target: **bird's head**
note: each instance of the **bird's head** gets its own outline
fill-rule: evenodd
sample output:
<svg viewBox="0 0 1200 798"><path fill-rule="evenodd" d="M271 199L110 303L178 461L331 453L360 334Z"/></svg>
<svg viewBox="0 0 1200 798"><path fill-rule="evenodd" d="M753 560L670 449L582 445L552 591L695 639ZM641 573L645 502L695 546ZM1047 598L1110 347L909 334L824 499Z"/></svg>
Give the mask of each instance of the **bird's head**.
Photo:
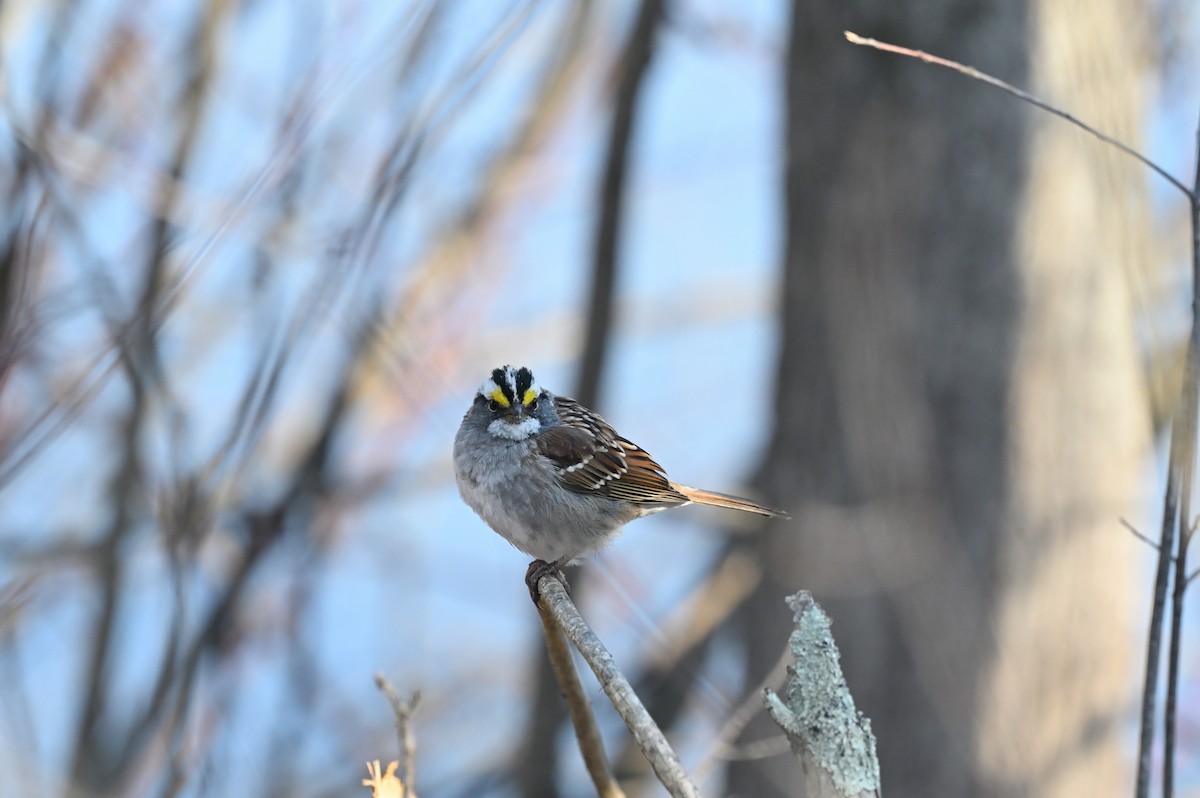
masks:
<svg viewBox="0 0 1200 798"><path fill-rule="evenodd" d="M539 415L544 409L542 405L547 393L538 385L529 368L506 365L493 370L491 374L481 385L475 400L475 405L490 415L488 430L494 435L511 440L522 440L541 431L542 425Z"/></svg>

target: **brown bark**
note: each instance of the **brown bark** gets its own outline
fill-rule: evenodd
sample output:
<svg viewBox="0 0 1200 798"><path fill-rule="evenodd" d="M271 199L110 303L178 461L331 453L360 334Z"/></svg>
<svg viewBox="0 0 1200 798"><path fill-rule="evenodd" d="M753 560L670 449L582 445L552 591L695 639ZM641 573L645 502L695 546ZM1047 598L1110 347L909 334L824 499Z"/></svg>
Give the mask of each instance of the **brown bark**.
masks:
<svg viewBox="0 0 1200 798"><path fill-rule="evenodd" d="M775 437L758 479L765 492L797 510L797 524L772 527L760 542L766 579L747 609L750 678L774 663L787 623L777 601L799 586L811 590L833 618L849 686L876 730L885 793L903 795L1107 795L1126 778L1126 762L1117 745L1118 714L1130 701L1130 560L1138 550L1116 522L1131 506L1147 429L1124 272L1146 253L1144 176L1137 166L1067 126L978 83L845 45L840 31L849 29L956 58L1041 94L1136 144L1138 89L1130 9L1120 2L977 4L955 0L899 6L882 0L845 5L795 2L787 79L786 241ZM789 762L732 767L732 792L759 796L790 794L798 776Z"/></svg>

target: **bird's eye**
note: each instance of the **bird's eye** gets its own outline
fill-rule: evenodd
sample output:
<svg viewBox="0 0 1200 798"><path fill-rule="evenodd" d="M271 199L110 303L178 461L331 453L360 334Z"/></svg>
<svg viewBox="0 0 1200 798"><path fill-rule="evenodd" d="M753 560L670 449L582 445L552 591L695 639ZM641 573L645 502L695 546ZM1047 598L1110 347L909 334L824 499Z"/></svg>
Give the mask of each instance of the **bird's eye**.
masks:
<svg viewBox="0 0 1200 798"><path fill-rule="evenodd" d="M495 413L499 412L500 408L500 404L494 400L488 400L488 407L491 412Z"/></svg>
<svg viewBox="0 0 1200 798"><path fill-rule="evenodd" d="M537 411L539 402L536 398L529 403L528 407L529 411Z"/></svg>

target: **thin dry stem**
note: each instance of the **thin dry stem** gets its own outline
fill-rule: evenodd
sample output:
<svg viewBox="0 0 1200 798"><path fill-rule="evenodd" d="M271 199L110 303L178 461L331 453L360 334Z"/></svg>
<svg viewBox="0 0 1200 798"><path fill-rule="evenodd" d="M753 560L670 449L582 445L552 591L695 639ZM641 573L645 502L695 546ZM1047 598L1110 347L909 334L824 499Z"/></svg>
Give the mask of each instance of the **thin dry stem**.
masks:
<svg viewBox="0 0 1200 798"><path fill-rule="evenodd" d="M376 673L375 678L376 687L386 696L393 711L398 738L405 769L404 784L408 790L412 790L415 783L416 751L416 743L411 721L421 697L420 691L415 690L408 699L402 698L387 678L381 673Z"/></svg>
<svg viewBox="0 0 1200 798"><path fill-rule="evenodd" d="M1098 130L1071 114L1033 95L973 67L933 55L921 50L904 47L861 36L849 31L844 31L845 38L853 44L918 59L926 63L944 67L993 86L1067 121L1134 158L1158 174L1186 195L1191 195L1190 190L1180 181L1156 163L1128 145Z"/></svg>

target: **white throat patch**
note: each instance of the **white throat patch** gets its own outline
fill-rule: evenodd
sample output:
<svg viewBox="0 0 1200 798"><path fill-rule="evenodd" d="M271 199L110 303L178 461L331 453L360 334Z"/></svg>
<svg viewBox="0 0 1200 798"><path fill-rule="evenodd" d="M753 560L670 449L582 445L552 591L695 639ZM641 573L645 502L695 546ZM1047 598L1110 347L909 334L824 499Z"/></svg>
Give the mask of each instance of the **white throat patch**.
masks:
<svg viewBox="0 0 1200 798"><path fill-rule="evenodd" d="M539 420L529 416L516 425L500 419L496 419L489 424L488 430L492 435L516 441L524 440L540 431L541 424Z"/></svg>

